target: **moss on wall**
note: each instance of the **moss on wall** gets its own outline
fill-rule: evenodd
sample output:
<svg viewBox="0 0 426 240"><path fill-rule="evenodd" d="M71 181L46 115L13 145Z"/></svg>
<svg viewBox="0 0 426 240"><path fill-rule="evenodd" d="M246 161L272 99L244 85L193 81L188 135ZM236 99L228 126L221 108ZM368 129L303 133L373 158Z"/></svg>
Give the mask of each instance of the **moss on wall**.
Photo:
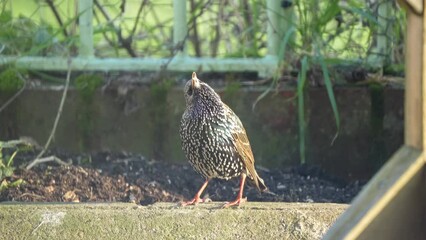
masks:
<svg viewBox="0 0 426 240"><path fill-rule="evenodd" d="M79 109L77 118L78 120L78 127L81 137L79 143L79 147L81 151L86 151L91 149L93 140L92 135L94 127L96 123L96 113L97 109L93 103L95 92L101 85L103 81L101 76L97 75L87 74L83 74L76 78L74 83L77 90L79 94Z"/></svg>
<svg viewBox="0 0 426 240"><path fill-rule="evenodd" d="M1 72L0 75L0 91L2 91L8 93L13 93L17 91L23 87L24 85L24 81L20 78L18 77L18 73L21 73L15 68L7 68L7 69Z"/></svg>
<svg viewBox="0 0 426 240"><path fill-rule="evenodd" d="M384 118L385 114L384 109L384 87L380 84L374 83L370 85L371 106L370 125L370 133L372 138L372 142L371 146L369 150L369 157L374 161L373 166L377 171L384 163L388 157L385 150L384 130Z"/></svg>
<svg viewBox="0 0 426 240"><path fill-rule="evenodd" d="M167 100L169 92L172 86L173 82L168 80L157 82L152 84L150 90L150 101L149 108L150 116L152 120L148 123L150 125L149 129L149 133L151 140L152 138L151 145L152 143L151 150L152 148L151 156L157 159L164 159L165 149L167 139L166 135L169 131L170 118L169 107Z"/></svg>

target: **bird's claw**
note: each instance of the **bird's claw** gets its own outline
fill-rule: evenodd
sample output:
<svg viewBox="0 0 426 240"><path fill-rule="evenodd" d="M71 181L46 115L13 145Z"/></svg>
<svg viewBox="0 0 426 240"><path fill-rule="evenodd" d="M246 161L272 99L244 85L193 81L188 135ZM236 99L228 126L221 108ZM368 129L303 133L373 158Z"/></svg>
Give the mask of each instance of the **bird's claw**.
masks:
<svg viewBox="0 0 426 240"><path fill-rule="evenodd" d="M241 206L239 205L247 201L247 198L238 198L234 201L230 202L226 202L223 206L222 208L227 208L233 206Z"/></svg>
<svg viewBox="0 0 426 240"><path fill-rule="evenodd" d="M199 203L203 203L211 201L209 198L205 199L199 198L200 197L195 197L195 198L189 201L184 201L179 204L182 206L193 205L197 205Z"/></svg>

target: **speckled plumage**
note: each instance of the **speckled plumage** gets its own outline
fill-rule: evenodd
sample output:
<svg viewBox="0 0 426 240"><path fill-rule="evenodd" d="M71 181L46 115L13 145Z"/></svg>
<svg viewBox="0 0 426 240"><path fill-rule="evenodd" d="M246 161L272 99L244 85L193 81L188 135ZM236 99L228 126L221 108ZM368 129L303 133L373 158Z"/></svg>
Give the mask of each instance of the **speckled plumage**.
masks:
<svg viewBox="0 0 426 240"><path fill-rule="evenodd" d="M186 101L186 109L182 117L180 130L180 134L182 142L182 148L185 153L187 158L196 171L205 177L207 181L198 194L200 194L210 179L215 178L228 179L240 176L242 177L242 189L244 185L245 176L248 176L255 184L259 190L264 191L267 189L263 181L258 175L254 167L254 157L244 128L238 116L225 104L221 100L218 94L208 85L198 79L195 73L193 73L192 79L187 82L184 89L184 93ZM197 196L193 199L198 201Z"/></svg>

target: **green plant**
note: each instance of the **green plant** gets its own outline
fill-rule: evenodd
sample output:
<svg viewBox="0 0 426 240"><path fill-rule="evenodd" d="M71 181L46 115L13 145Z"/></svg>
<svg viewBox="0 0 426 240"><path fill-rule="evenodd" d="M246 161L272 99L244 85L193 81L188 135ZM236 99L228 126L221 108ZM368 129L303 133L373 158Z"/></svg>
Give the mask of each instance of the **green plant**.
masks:
<svg viewBox="0 0 426 240"><path fill-rule="evenodd" d="M13 187L17 187L25 182L23 179L18 179L13 181L6 179L12 176L16 168L13 166L15 157L20 150L26 150L30 146L28 143L18 140L15 141L11 141L5 142L0 141L0 192L8 188ZM2 149L8 148L13 150L13 153L10 155L4 153Z"/></svg>
<svg viewBox="0 0 426 240"><path fill-rule="evenodd" d="M230 81L226 86L223 93L223 98L226 99L230 99L234 96L238 96L236 95L241 89L241 83L238 81Z"/></svg>
<svg viewBox="0 0 426 240"><path fill-rule="evenodd" d="M296 7L298 11L298 22L296 26L299 41L293 42L296 47L292 49L301 56L301 68L298 75L297 97L298 101L299 138L300 156L300 160L302 164L306 163L306 131L305 100L305 95L307 89L306 79L310 66L319 66L322 72L325 87L334 116L334 120L336 125L336 133L329 143L333 144L339 133L340 129L340 118L336 100L334 95L332 79L331 80L327 62L324 54L333 52L332 45L334 41L341 41L339 37L347 31L339 26L345 18L347 28L352 29L349 33L350 37L357 23L351 20L361 16L374 22L374 18L367 11L363 11L357 2L349 1L345 9L342 8L338 0L334 0L326 2L310 1L300 0L296 2ZM349 38L345 44L344 48L348 48L353 45L354 39ZM286 46L288 41L287 36L294 29L289 29L286 36L283 40L282 46ZM329 30L332 23L337 25L332 32ZM280 60L283 61L284 53L280 53ZM359 14L354 17L354 13ZM315 11L311 10L318 9Z"/></svg>
<svg viewBox="0 0 426 240"><path fill-rule="evenodd" d="M18 76L18 71L15 67L10 67L0 73L0 91L9 92L15 92L22 88L24 85L24 81L20 78Z"/></svg>
<svg viewBox="0 0 426 240"><path fill-rule="evenodd" d="M103 81L102 77L98 75L90 74L83 74L81 75L75 79L75 86L82 98L86 101L91 101L96 90L96 89L100 87Z"/></svg>
<svg viewBox="0 0 426 240"><path fill-rule="evenodd" d="M0 179L2 179L6 177L10 177L13 173L15 169L12 165L15 157L18 152L18 150L15 150L11 156L9 156L3 157L2 148L0 148Z"/></svg>
<svg viewBox="0 0 426 240"><path fill-rule="evenodd" d="M290 24L283 35L278 53L278 58L280 67L276 73L269 88L259 96L254 105L278 85L279 77L283 72L292 68L291 61L299 62L297 92L299 135L300 163L306 163L306 137L307 133L306 124L307 117L305 113L306 103L306 92L309 86L306 82L307 77L309 77L310 70L320 69L331 107L334 115L334 119L336 126L336 133L331 139L330 143L333 144L339 134L340 128L340 118L336 100L334 95L333 86L328 66L333 61L328 59L330 53L337 52L333 45L336 41L340 41L340 44L344 44L341 56L355 55L357 48L353 47L356 40L349 38L345 43L340 36L347 34L351 37L358 23L354 20L361 18L367 19L373 26L376 22L374 17L366 10L362 10L362 6L357 1L348 1L348 5L342 7L338 0L323 2L302 0L298 0L294 2L294 10L297 14L297 20L293 21L289 21ZM340 27L342 19L345 19L348 30ZM297 57L297 60L288 59L290 57ZM290 55L287 50L290 47L291 50ZM329 26L338 24L334 28ZM341 59L336 62L342 62Z"/></svg>
<svg viewBox="0 0 426 240"><path fill-rule="evenodd" d="M36 26L32 20L28 18L21 16L17 18L13 18L11 12L3 10L0 14L0 24L2 27L0 31L0 45L4 46L4 51L2 51L2 54L11 54L18 55L22 53L30 50L33 44L32 41L32 37Z"/></svg>

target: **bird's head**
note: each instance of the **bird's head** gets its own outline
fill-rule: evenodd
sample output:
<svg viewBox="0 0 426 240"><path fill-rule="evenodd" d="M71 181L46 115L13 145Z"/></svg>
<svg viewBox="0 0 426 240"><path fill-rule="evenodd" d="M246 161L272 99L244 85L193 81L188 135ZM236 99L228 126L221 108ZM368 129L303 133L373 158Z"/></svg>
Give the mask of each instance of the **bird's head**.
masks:
<svg viewBox="0 0 426 240"><path fill-rule="evenodd" d="M193 72L191 80L187 81L184 88L184 93L187 107L194 107L198 108L213 107L221 106L222 104L221 100L218 94L207 84L198 79L196 74L197 73Z"/></svg>

